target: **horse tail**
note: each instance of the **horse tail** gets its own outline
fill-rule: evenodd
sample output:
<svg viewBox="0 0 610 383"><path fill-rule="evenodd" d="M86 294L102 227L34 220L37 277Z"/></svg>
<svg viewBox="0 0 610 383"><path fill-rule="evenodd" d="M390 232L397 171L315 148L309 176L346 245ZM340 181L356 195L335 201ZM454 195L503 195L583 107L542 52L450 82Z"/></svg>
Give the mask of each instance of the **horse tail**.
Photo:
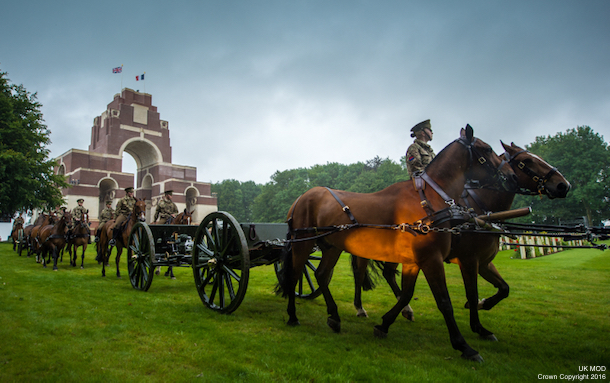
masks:
<svg viewBox="0 0 610 383"><path fill-rule="evenodd" d="M282 295L282 297L287 298L290 291L292 291L290 281L292 280L294 272L293 267L292 244L291 240L292 238L292 228L289 222L289 230L287 234L287 239L281 251L280 258L280 267L277 276L278 282L274 290L277 295Z"/></svg>
<svg viewBox="0 0 610 383"><path fill-rule="evenodd" d="M369 260L367 266L364 271L364 278L361 286L363 291L370 291L376 288L377 284L381 277L380 270L383 270L384 266L384 262L380 261L373 260ZM358 271L358 267L357 263L358 257L351 254L351 262L352 270L354 278L355 278Z"/></svg>

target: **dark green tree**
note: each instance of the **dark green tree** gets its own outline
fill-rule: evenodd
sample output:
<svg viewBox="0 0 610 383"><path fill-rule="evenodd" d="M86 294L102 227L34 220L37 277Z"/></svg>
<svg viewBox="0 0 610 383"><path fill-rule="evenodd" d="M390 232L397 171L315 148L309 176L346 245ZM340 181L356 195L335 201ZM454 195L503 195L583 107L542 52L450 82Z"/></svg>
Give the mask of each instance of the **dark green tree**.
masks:
<svg viewBox="0 0 610 383"><path fill-rule="evenodd" d="M54 174L54 169L57 165L55 160L49 158L49 151L46 146L50 143L50 132L44 122L40 109L42 105L37 101L36 93L31 94L21 85L15 85L10 83L6 72L0 72L0 216L13 216L15 212L36 209L47 209L64 203L61 188L69 187L63 176Z"/></svg>
<svg viewBox="0 0 610 383"><path fill-rule="evenodd" d="M253 206L255 198L260 194L261 187L252 181L242 183L236 180L230 179L212 185L212 192L216 194L218 203L218 210L226 211L233 215L239 222L252 222L254 218L253 215Z"/></svg>
<svg viewBox="0 0 610 383"><path fill-rule="evenodd" d="M593 131L589 126L579 126L575 129L570 129L563 133L559 133L554 136L539 137L530 145L525 147L532 152L540 156L550 164L558 169L571 184L572 188L565 199L557 199L553 200L519 196L515 200L514 207L531 206L533 211L531 216L526 217L538 223L566 223L584 216L591 225L599 225L601 221L610 218L610 148L601 135Z"/></svg>

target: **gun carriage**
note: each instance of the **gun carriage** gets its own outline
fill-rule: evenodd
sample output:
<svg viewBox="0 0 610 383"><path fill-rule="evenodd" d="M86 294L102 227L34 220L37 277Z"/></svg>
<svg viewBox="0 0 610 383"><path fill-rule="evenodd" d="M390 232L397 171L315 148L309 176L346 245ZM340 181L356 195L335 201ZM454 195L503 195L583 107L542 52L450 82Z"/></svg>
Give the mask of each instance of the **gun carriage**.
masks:
<svg viewBox="0 0 610 383"><path fill-rule="evenodd" d="M267 265L274 265L277 274L280 269L280 257L284 248L288 225L283 223L238 223L231 214L219 211L207 215L198 226L190 225L149 225L140 222L134 225L129 237L128 250L128 264L129 278L133 287L138 290L147 291L151 286L155 268L159 266L184 267L192 267L196 289L204 305L220 313L230 313L236 310L242 302L246 292L251 268ZM301 280L295 290L298 297L312 299L319 295L314 275L320 257L311 254Z"/></svg>

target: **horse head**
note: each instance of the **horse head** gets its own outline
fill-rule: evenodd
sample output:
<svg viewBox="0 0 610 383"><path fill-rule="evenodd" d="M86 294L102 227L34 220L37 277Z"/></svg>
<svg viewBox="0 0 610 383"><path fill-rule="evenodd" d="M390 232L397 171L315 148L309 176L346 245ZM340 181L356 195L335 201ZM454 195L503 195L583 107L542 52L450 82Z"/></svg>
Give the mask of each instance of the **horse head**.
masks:
<svg viewBox="0 0 610 383"><path fill-rule="evenodd" d="M192 213L187 211L186 207L184 210L184 211L177 216L178 224L190 225L190 224L192 221ZM178 219L179 216L179 221Z"/></svg>
<svg viewBox="0 0 610 383"><path fill-rule="evenodd" d="M146 218L146 205L145 201L146 197L142 199L137 199L134 208L133 212L137 220L141 222L145 222Z"/></svg>
<svg viewBox="0 0 610 383"><path fill-rule="evenodd" d="M73 222L72 215L69 211L65 211L67 212L64 212L59 222L57 223L62 223L70 230L72 229L74 225Z"/></svg>
<svg viewBox="0 0 610 383"><path fill-rule="evenodd" d="M538 156L528 151L517 146L513 143L509 146L501 142L506 151L505 155L505 159L515 171L518 177L520 189L516 192L520 194L532 195L545 194L551 199L556 198L565 198L571 187L571 185L560 172Z"/></svg>
<svg viewBox="0 0 610 383"><path fill-rule="evenodd" d="M89 222L88 214L88 210L84 213L83 213L79 222L80 226L84 228L87 228L88 226L88 220Z"/></svg>
<svg viewBox="0 0 610 383"><path fill-rule="evenodd" d="M504 191L514 190L517 186L517 177L513 169L504 161L493 150L490 145L479 139L474 137L472 128L468 123L466 128L461 129L459 142L468 149L469 155L466 176L469 181L476 180L481 185L491 186Z"/></svg>

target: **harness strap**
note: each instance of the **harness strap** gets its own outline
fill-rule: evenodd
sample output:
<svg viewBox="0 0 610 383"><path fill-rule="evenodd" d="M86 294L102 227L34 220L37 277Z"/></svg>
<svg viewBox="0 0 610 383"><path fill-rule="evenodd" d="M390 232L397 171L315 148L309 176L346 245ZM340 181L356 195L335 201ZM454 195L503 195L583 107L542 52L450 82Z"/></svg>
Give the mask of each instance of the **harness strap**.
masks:
<svg viewBox="0 0 610 383"><path fill-rule="evenodd" d="M330 188L326 187L326 188L341 206L343 211L347 214L350 219L354 224L358 224L358 222L353 215L350 210L349 206L345 205L343 202Z"/></svg>

